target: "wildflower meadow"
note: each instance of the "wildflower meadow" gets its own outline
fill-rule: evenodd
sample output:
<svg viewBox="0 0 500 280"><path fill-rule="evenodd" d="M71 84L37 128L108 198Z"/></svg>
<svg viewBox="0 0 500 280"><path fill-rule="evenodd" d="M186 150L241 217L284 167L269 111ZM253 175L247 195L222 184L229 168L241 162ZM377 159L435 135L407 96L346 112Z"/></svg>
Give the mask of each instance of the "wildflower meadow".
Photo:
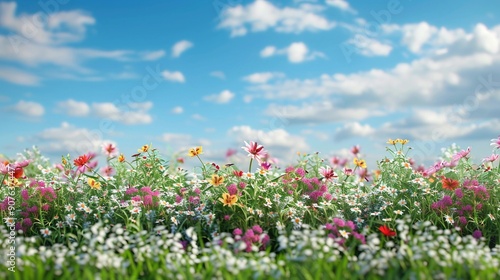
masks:
<svg viewBox="0 0 500 280"><path fill-rule="evenodd" d="M265 147L255 142L242 143L242 151L249 157L245 165L205 162L203 147L193 147L178 160L166 161L152 144L144 145L133 155L122 155L114 144L107 144L102 147L103 162L92 152L73 158L64 155L59 162L52 163L35 148L24 151L13 159L3 157L0 166L0 213L3 224L1 228L0 278L6 279L345 279L500 279L500 165L499 161L500 137L491 140L492 153L479 162L471 161L472 150L453 146L445 150L436 163L430 166L418 165L413 161L411 143L405 139L388 139L386 156L377 161L377 166L368 166L358 146L353 147L351 157L326 159L317 154L298 154L295 164L282 166L271 160ZM197 166L191 170L183 168L186 160Z"/></svg>

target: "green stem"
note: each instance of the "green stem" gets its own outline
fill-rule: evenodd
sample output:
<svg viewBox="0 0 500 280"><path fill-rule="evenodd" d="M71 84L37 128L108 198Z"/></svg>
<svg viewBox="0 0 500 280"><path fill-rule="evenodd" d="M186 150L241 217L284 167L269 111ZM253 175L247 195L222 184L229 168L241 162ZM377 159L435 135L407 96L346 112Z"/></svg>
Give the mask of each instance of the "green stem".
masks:
<svg viewBox="0 0 500 280"><path fill-rule="evenodd" d="M205 179L206 177L206 171L205 166L203 162L199 156L197 154L196 156L199 160L202 166L202 172Z"/></svg>
<svg viewBox="0 0 500 280"><path fill-rule="evenodd" d="M251 169L253 161L253 158L251 158L249 166L249 171L247 172L251 173Z"/></svg>

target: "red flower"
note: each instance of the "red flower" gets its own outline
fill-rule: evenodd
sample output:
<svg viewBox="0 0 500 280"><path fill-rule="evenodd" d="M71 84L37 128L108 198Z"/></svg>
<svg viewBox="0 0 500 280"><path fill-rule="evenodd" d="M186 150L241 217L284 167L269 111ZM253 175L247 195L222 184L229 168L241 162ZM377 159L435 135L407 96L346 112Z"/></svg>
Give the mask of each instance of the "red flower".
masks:
<svg viewBox="0 0 500 280"><path fill-rule="evenodd" d="M392 237L396 235L396 232L392 230L388 227L385 225L383 225L379 227L379 229L384 235L388 237Z"/></svg>
<svg viewBox="0 0 500 280"><path fill-rule="evenodd" d="M13 173L13 177L16 178L21 178L23 175L23 169L18 167L17 169L16 167Z"/></svg>
<svg viewBox="0 0 500 280"><path fill-rule="evenodd" d="M88 163L90 159L89 155L85 154L81 156L74 160L74 165L78 167L83 167Z"/></svg>
<svg viewBox="0 0 500 280"><path fill-rule="evenodd" d="M443 176L441 180L443 189L445 189L453 191L458 188L459 184L459 181L449 178L447 178Z"/></svg>

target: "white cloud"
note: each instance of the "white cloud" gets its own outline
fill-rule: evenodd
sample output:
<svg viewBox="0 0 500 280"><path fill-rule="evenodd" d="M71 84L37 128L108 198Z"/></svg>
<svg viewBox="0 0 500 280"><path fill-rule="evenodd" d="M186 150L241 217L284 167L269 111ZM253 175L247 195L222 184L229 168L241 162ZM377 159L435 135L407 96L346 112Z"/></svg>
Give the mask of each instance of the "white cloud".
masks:
<svg viewBox="0 0 500 280"><path fill-rule="evenodd" d="M174 114L179 114L183 113L184 110L183 109L181 106L177 106L173 108L171 112Z"/></svg>
<svg viewBox="0 0 500 280"><path fill-rule="evenodd" d="M222 93L206 96L205 95L204 100L215 103L222 104L230 102L233 98L234 98L235 94L228 90L225 90L221 92Z"/></svg>
<svg viewBox="0 0 500 280"><path fill-rule="evenodd" d="M298 106L296 105L278 105L272 104L268 106L264 113L268 116L275 116L291 124L314 124L326 122L339 122L357 120L362 120L372 116L380 116L386 114L381 110L375 110L371 108L334 106L336 105L331 102L327 101L312 103L306 103Z"/></svg>
<svg viewBox="0 0 500 280"><path fill-rule="evenodd" d="M205 121L206 119L206 118L199 114L194 114L190 117L193 119L199 121Z"/></svg>
<svg viewBox="0 0 500 280"><path fill-rule="evenodd" d="M181 54L190 48L194 46L192 42L185 40L184 40L177 42L172 48L172 56L176 58L179 57L180 57Z"/></svg>
<svg viewBox="0 0 500 280"><path fill-rule="evenodd" d="M132 103L125 104L127 105L119 108L113 103L106 102L102 103L92 103L92 114L97 116L103 118L122 123L128 125L143 124L147 124L152 122L152 117L148 113L148 112L152 106L152 102Z"/></svg>
<svg viewBox="0 0 500 280"><path fill-rule="evenodd" d="M339 141L351 138L360 137L367 137L373 135L376 131L374 128L367 124L365 125L361 124L358 122L350 122L345 124L341 127L335 130L334 139Z"/></svg>
<svg viewBox="0 0 500 280"><path fill-rule="evenodd" d="M265 0L257 0L245 6L239 5L225 9L221 15L221 21L217 28L230 30L233 37L238 36L243 36L247 34L249 30L252 32L262 32L273 28L276 32L291 33L300 33L306 31L313 31L328 30L334 27L335 23L331 22L326 18L318 13L324 8L317 5L303 4L296 8L292 7L286 7L280 8Z"/></svg>
<svg viewBox="0 0 500 280"><path fill-rule="evenodd" d="M88 115L90 111L90 107L87 103L73 100L74 99L70 99L68 100L59 102L57 105L57 110L61 112L70 116L75 116L79 117L86 116Z"/></svg>
<svg viewBox="0 0 500 280"><path fill-rule="evenodd" d="M389 69L373 69L347 74L338 73L330 75L324 74L315 78L301 79L285 79L254 85L248 88L254 98L279 99L295 100L314 97L327 99L343 97L341 107L359 106L389 110L395 110L399 107L414 106L431 106L435 107L451 103L459 103L475 92L476 87L482 86L477 77L485 77L493 73L500 65L500 47L496 47L500 38L500 25L486 30L483 25L477 25L471 33L461 33L463 31L439 29L438 33L423 47L419 47L422 52L422 57L404 63L400 63ZM423 51L427 45L447 49L446 53L441 55Z"/></svg>
<svg viewBox="0 0 500 280"><path fill-rule="evenodd" d="M294 42L287 47L282 49L277 49L273 46L268 46L263 49L260 53L261 57L268 57L276 55L286 55L288 59L291 63L300 63L309 60L313 60L318 57L326 57L323 53L316 51L310 52L306 44L302 42Z"/></svg>
<svg viewBox="0 0 500 280"><path fill-rule="evenodd" d="M90 60L105 59L120 61L149 60L158 58L162 55L161 51L151 52L139 52L127 50L101 50L89 48L75 47L75 42L84 41L88 27L95 25L96 21L91 15L81 10L58 11L46 14L40 12L32 14L26 13L16 14L17 4L13 2L0 3L0 26L7 31L0 35L0 60L13 61L30 67L42 65L49 66L64 67L64 70L56 70L61 73L52 73L51 68L44 68L44 74L48 74L52 79L61 76L76 77L80 80L102 80L108 77L104 74L96 74L96 70L85 68L84 63ZM4 78L16 83L34 84L39 80L26 75L14 79L4 74ZM40 75L39 79L44 78Z"/></svg>
<svg viewBox="0 0 500 280"><path fill-rule="evenodd" d="M13 106L12 109L18 113L29 117L39 117L43 116L45 111L44 106L36 102L20 100L20 101Z"/></svg>
<svg viewBox="0 0 500 280"><path fill-rule="evenodd" d="M4 3L0 3L0 23L4 28L22 36L37 44L50 45L58 45L66 43L76 42L80 41L84 38L87 26L95 24L95 19L91 16L80 10L55 12L47 15L35 14L24 14L16 16L17 3L13 2L8 2Z"/></svg>
<svg viewBox="0 0 500 280"><path fill-rule="evenodd" d="M219 71L214 71L210 73L211 76L224 80L226 77L224 73L225 72Z"/></svg>
<svg viewBox="0 0 500 280"><path fill-rule="evenodd" d="M292 43L288 48L287 50L288 60L293 63L299 63L304 61L305 60L309 50L305 44L301 42L295 42L297 43Z"/></svg>
<svg viewBox="0 0 500 280"><path fill-rule="evenodd" d="M269 80L277 78L281 78L285 76L283 73L279 72L261 72L257 73L254 73L243 78L246 81L252 83L267 83Z"/></svg>
<svg viewBox="0 0 500 280"><path fill-rule="evenodd" d="M309 147L304 138L300 136L290 134L284 129L278 129L262 130L254 129L249 126L233 126L228 132L229 136L233 137L238 145L245 142L253 141L263 145L266 150L274 157L278 157L289 162L295 157L298 151L305 152L309 150Z"/></svg>
<svg viewBox="0 0 500 280"><path fill-rule="evenodd" d="M39 84L39 77L29 73L12 68L8 68L2 67L0 69L0 79L2 79L8 82L16 84L30 86L34 86Z"/></svg>
<svg viewBox="0 0 500 280"><path fill-rule="evenodd" d="M177 71L172 71L164 70L161 74L163 78L169 81L183 83L185 82L185 78L183 74L181 72Z"/></svg>
<svg viewBox="0 0 500 280"><path fill-rule="evenodd" d="M357 34L346 42L354 47L356 52L362 55L367 56L385 56L389 55L392 50L392 46L388 44L380 42L380 41L373 39L361 34Z"/></svg>
<svg viewBox="0 0 500 280"><path fill-rule="evenodd" d="M326 4L337 8L343 11L349 12L353 14L357 14L356 10L354 10L346 0L326 0Z"/></svg>
<svg viewBox="0 0 500 280"><path fill-rule="evenodd" d="M409 24L401 25L391 24L382 26L382 30L387 34L398 33L402 35L402 42L412 53L420 54L455 55L468 55L479 52L494 54L498 54L500 47L500 27L497 26L490 29L481 23L476 24L472 32L468 33L464 30L460 28L456 29L448 29L444 27L439 28L426 22L422 22L415 24Z"/></svg>
<svg viewBox="0 0 500 280"><path fill-rule="evenodd" d="M267 46L260 52L260 56L263 57L268 57L273 56L276 52L277 50L275 46Z"/></svg>
<svg viewBox="0 0 500 280"><path fill-rule="evenodd" d="M438 32L437 28L428 24L427 22L422 22L417 24L411 24L403 26L403 36L402 41L408 48L408 49L414 53L419 53L423 45L427 43L432 37L432 36Z"/></svg>
<svg viewBox="0 0 500 280"><path fill-rule="evenodd" d="M66 122L63 122L59 127L49 128L45 129L41 132L35 135L36 142L38 143L39 147L42 151L60 156L69 153L73 154L73 156L80 155L89 152L100 152L102 144L110 142L109 140L106 140L96 136L99 132L73 126Z"/></svg>
<svg viewBox="0 0 500 280"><path fill-rule="evenodd" d="M181 134L169 133L165 133L161 135L161 140L165 142L168 142L173 143L171 142L180 143L185 143L190 142L192 138L191 135L187 134Z"/></svg>
<svg viewBox="0 0 500 280"><path fill-rule="evenodd" d="M156 50L158 51L154 51L144 52L142 54L142 59L148 61L152 61L157 60L165 56L166 52L163 50Z"/></svg>

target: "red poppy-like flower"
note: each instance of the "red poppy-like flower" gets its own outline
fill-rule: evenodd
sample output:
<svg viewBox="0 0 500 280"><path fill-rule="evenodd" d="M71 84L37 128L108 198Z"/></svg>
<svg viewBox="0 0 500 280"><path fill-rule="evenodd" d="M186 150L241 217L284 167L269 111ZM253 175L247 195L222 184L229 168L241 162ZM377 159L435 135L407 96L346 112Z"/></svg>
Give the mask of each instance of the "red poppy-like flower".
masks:
<svg viewBox="0 0 500 280"><path fill-rule="evenodd" d="M24 175L23 170L23 168L18 168L20 167L16 168L15 169L13 173L13 177L16 178L20 178Z"/></svg>
<svg viewBox="0 0 500 280"><path fill-rule="evenodd" d="M396 235L396 232L392 230L387 226L385 225L383 225L379 227L379 229L384 235L388 237L392 237Z"/></svg>
<svg viewBox="0 0 500 280"><path fill-rule="evenodd" d="M443 189L445 189L453 191L458 188L459 184L459 181L449 178L447 178L443 176L441 180Z"/></svg>
<svg viewBox="0 0 500 280"><path fill-rule="evenodd" d="M74 165L78 167L82 167L84 166L89 162L90 158L88 154L83 154L85 155L82 155L76 159L74 161Z"/></svg>

